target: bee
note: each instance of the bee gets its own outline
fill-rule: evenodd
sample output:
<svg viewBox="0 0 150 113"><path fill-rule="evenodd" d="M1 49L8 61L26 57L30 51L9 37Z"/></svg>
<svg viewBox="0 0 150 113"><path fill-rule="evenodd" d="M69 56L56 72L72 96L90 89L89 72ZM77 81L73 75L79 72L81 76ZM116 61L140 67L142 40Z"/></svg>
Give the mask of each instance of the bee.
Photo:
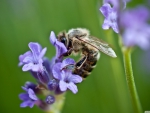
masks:
<svg viewBox="0 0 150 113"><path fill-rule="evenodd" d="M91 72L95 67L98 60L99 60L100 56L100 52L102 52L109 56L114 58L117 57L114 51L109 45L109 44L105 42L98 38L91 36L88 30L83 28L78 28L74 29L70 29L67 33L65 32L63 32L59 33L57 37L58 41L62 42L66 47L68 51L61 56L68 56L73 53L74 54L81 52L81 57L79 61L75 64L73 73L76 74L80 75L81 77L86 78Z"/></svg>

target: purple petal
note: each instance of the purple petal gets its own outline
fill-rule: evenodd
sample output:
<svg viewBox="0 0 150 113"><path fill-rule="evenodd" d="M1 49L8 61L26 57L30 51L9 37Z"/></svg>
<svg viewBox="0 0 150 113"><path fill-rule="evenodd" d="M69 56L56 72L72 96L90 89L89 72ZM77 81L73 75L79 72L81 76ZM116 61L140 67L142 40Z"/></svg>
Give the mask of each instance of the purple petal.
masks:
<svg viewBox="0 0 150 113"><path fill-rule="evenodd" d="M126 7L126 3L130 1L131 0L104 0L104 3L108 3L112 5L113 7L114 8L118 10L119 10L120 6L122 6L124 10Z"/></svg>
<svg viewBox="0 0 150 113"><path fill-rule="evenodd" d="M71 82L67 84L68 89L70 89L75 95L78 91L77 86L73 83Z"/></svg>
<svg viewBox="0 0 150 113"><path fill-rule="evenodd" d="M120 6L119 2L121 1L117 0L104 0L105 5L107 3L108 3L112 5L113 7L118 8L119 4Z"/></svg>
<svg viewBox="0 0 150 113"><path fill-rule="evenodd" d="M61 68L62 69L65 67L69 65L74 65L75 63L74 59L68 58L66 58L66 59L62 61Z"/></svg>
<svg viewBox="0 0 150 113"><path fill-rule="evenodd" d="M143 37L143 39L139 39L137 43L137 44L140 48L144 50L148 50L150 46L150 40L148 41L149 40Z"/></svg>
<svg viewBox="0 0 150 113"><path fill-rule="evenodd" d="M59 58L62 54L67 52L67 49L64 44L58 41L57 40L55 45L56 49L56 58Z"/></svg>
<svg viewBox="0 0 150 113"><path fill-rule="evenodd" d="M32 55L31 51L28 51L22 55L19 56L19 61L22 62L23 62L24 58L29 57L27 56L32 56Z"/></svg>
<svg viewBox="0 0 150 113"><path fill-rule="evenodd" d="M44 61L40 60L39 59L39 64L34 64L32 67L32 71L36 72L41 71L42 71L44 67L43 68L42 62Z"/></svg>
<svg viewBox="0 0 150 113"><path fill-rule="evenodd" d="M105 19L103 24L102 27L103 29L108 30L110 26L110 22L106 19Z"/></svg>
<svg viewBox="0 0 150 113"><path fill-rule="evenodd" d="M110 4L106 3L100 8L100 10L104 16L105 17L104 22L102 26L103 30L104 28L105 30L110 28L111 27L117 34L119 32L118 25L118 15L117 10L116 10L113 8L111 8Z"/></svg>
<svg viewBox="0 0 150 113"><path fill-rule="evenodd" d="M62 81L63 79L65 82L66 79L69 80L68 77L69 79L71 75L72 77L72 71L64 70L61 71L61 76L60 76Z"/></svg>
<svg viewBox="0 0 150 113"><path fill-rule="evenodd" d="M106 3L99 9L106 19L107 17L108 19L109 13L110 13L112 8L111 8L110 4Z"/></svg>
<svg viewBox="0 0 150 113"><path fill-rule="evenodd" d="M23 59L23 63L27 63L34 62L33 56L27 56Z"/></svg>
<svg viewBox="0 0 150 113"><path fill-rule="evenodd" d="M25 70L31 70L34 72L42 71L43 69L44 68L42 62L43 64L43 60L41 59L38 60L39 63L37 64L29 63L24 65L23 67L26 66L28 67L25 67ZM26 69L26 68L27 68L28 69Z"/></svg>
<svg viewBox="0 0 150 113"><path fill-rule="evenodd" d="M33 63L27 63L29 64L25 64L22 68L23 71L27 71L31 70L34 65Z"/></svg>
<svg viewBox="0 0 150 113"><path fill-rule="evenodd" d="M23 71L28 71L33 69L31 68L35 65L32 63L27 63L29 64L25 64L22 68Z"/></svg>
<svg viewBox="0 0 150 113"><path fill-rule="evenodd" d="M113 23L112 25L112 29L117 33L119 33L118 23L117 25L117 23Z"/></svg>
<svg viewBox="0 0 150 113"><path fill-rule="evenodd" d="M34 72L37 72L43 69L43 68L40 69L41 66L38 64L36 65L34 65L31 70Z"/></svg>
<svg viewBox="0 0 150 113"><path fill-rule="evenodd" d="M19 93L19 98L24 101L25 101L30 99L28 94L26 93L21 93L20 95Z"/></svg>
<svg viewBox="0 0 150 113"><path fill-rule="evenodd" d="M27 92L28 90L26 87L22 86L21 88L25 91Z"/></svg>
<svg viewBox="0 0 150 113"><path fill-rule="evenodd" d="M59 87L61 91L66 91L67 89L67 83L61 80L59 83Z"/></svg>
<svg viewBox="0 0 150 113"><path fill-rule="evenodd" d="M70 78L70 82L77 83L81 83L82 81L82 77L78 76L80 75L75 75L73 74Z"/></svg>
<svg viewBox="0 0 150 113"><path fill-rule="evenodd" d="M42 51L40 53L39 58L43 58L47 50L47 48L46 48L42 49Z"/></svg>
<svg viewBox="0 0 150 113"><path fill-rule="evenodd" d="M60 58L59 58L62 54L67 52L67 49L64 44L57 40L57 39L53 31L52 31L50 35L50 42L53 43L51 44L55 46L56 50L56 61L57 59L60 60Z"/></svg>
<svg viewBox="0 0 150 113"><path fill-rule="evenodd" d="M147 28L145 27L147 26L143 27L147 29L139 28L141 29L134 29L132 28L126 29L123 35L123 41L125 46L129 47L137 45L142 49L145 50L149 48L150 44L150 33L145 31L149 28Z"/></svg>
<svg viewBox="0 0 150 113"><path fill-rule="evenodd" d="M51 63L48 58L44 57L43 61L43 65L46 69L48 73L51 73Z"/></svg>
<svg viewBox="0 0 150 113"><path fill-rule="evenodd" d="M29 106L31 109L34 105L34 102L30 100L26 101L25 101L20 104L20 107L25 107Z"/></svg>
<svg viewBox="0 0 150 113"><path fill-rule="evenodd" d="M142 22L144 22L148 20L150 16L149 10L145 7L144 6L140 6L135 9L134 10L135 15L137 15L137 19L141 21Z"/></svg>
<svg viewBox="0 0 150 113"><path fill-rule="evenodd" d="M56 41L57 40L54 32L52 31L51 30L50 37L50 41L52 45L55 45Z"/></svg>
<svg viewBox="0 0 150 113"><path fill-rule="evenodd" d="M38 81L38 79L37 72L30 71L31 75Z"/></svg>
<svg viewBox="0 0 150 113"><path fill-rule="evenodd" d="M52 71L54 78L59 79L57 80L61 80L61 70L60 72L61 63L57 63L53 66Z"/></svg>
<svg viewBox="0 0 150 113"><path fill-rule="evenodd" d="M24 87L28 89L30 88L35 92L36 92L40 89L37 88L37 85L31 82L27 81L27 83L26 81Z"/></svg>
<svg viewBox="0 0 150 113"><path fill-rule="evenodd" d="M51 71L53 67L56 62L56 57L53 57L51 60L49 66L50 64L50 69Z"/></svg>
<svg viewBox="0 0 150 113"><path fill-rule="evenodd" d="M32 52L34 57L36 58L34 59L38 59L38 55L39 56L42 49L41 45L37 43L32 42L31 41L28 45Z"/></svg>
<svg viewBox="0 0 150 113"><path fill-rule="evenodd" d="M33 100L38 100L38 99L33 90L29 88L28 91L29 97Z"/></svg>
<svg viewBox="0 0 150 113"><path fill-rule="evenodd" d="M150 16L149 12L147 8L143 6L140 6L134 9L127 10L122 13L120 17L122 17L120 19L120 23L121 27L125 28L125 27L129 28L130 27L134 27L139 26L146 22L149 18ZM131 21L128 21L129 20Z"/></svg>

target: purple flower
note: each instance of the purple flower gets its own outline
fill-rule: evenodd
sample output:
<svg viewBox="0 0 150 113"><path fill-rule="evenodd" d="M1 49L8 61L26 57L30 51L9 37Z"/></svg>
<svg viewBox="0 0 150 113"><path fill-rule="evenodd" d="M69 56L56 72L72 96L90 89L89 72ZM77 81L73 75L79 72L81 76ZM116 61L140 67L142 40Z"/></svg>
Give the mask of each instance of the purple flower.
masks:
<svg viewBox="0 0 150 113"><path fill-rule="evenodd" d="M104 22L102 26L102 28L106 30L107 29L111 28L110 27L117 33L119 33L118 22L118 17L117 10L116 9L111 7L110 4L106 3L100 8L101 13L105 16L103 17L105 17Z"/></svg>
<svg viewBox="0 0 150 113"><path fill-rule="evenodd" d="M32 89L35 93L37 93L39 92L39 88L38 90L37 85L31 82L27 81L24 86L24 89L30 89L28 88Z"/></svg>
<svg viewBox="0 0 150 113"><path fill-rule="evenodd" d="M20 99L24 101L20 104L20 107L25 107L29 106L31 109L34 105L34 104L38 103L38 99L34 92L31 88L27 89L26 87L22 87L23 89L24 90L28 93L21 93L19 96Z"/></svg>
<svg viewBox="0 0 150 113"><path fill-rule="evenodd" d="M149 13L148 9L145 8L145 7L139 6L141 7L134 8L136 9L128 10L122 13L120 17L120 21L119 23L121 27L122 30L123 28L122 38L123 36L123 42L125 46L129 47L134 46L136 45L145 50L146 49L148 49L150 45L150 25L147 24L147 22L149 18Z"/></svg>
<svg viewBox="0 0 150 113"><path fill-rule="evenodd" d="M138 6L138 7L133 9L129 9L121 13L119 21L120 21L119 23L121 27L126 28L128 28L133 27L131 28L135 27L138 27L146 23L148 20L150 16L150 12L149 11L146 7L142 6Z"/></svg>
<svg viewBox="0 0 150 113"><path fill-rule="evenodd" d="M123 42L125 46L129 47L137 45L138 46L142 49L145 50L149 48L150 46L150 26L144 26L144 25L138 28L134 28L136 29L131 28L125 29L125 30L122 36L123 38Z"/></svg>
<svg viewBox="0 0 150 113"><path fill-rule="evenodd" d="M131 0L104 0L104 4L107 3L111 4L113 7L114 8L120 10L118 9L122 6L124 10L126 7L126 3L130 1Z"/></svg>
<svg viewBox="0 0 150 113"><path fill-rule="evenodd" d="M66 70L66 67L65 69L63 68L69 65L75 64L75 61L72 59L68 58L62 61L64 62L61 63L56 63L53 67L52 71L54 78L57 78L55 79L59 80L59 86L60 90L64 92L65 91L68 89L70 89L74 94L78 92L77 86L74 84L82 82L82 77L81 77L78 75L72 74L72 71L70 70Z"/></svg>
<svg viewBox="0 0 150 113"><path fill-rule="evenodd" d="M61 54L62 56L62 54L67 52L67 49L64 44L57 40L57 39L54 32L52 31L50 35L50 41L52 44L53 45L54 45L56 49L56 53L55 60L57 62L61 62L62 60Z"/></svg>
<svg viewBox="0 0 150 113"><path fill-rule="evenodd" d="M27 71L31 70L36 72L43 69L43 64L42 66L43 61L42 59L45 54L46 50L47 50L46 48L42 49L42 46L41 48L40 44L32 42L30 42L28 46L32 50L25 53L24 54L19 56L20 63L18 64L20 65L24 65L22 69L23 71Z"/></svg>

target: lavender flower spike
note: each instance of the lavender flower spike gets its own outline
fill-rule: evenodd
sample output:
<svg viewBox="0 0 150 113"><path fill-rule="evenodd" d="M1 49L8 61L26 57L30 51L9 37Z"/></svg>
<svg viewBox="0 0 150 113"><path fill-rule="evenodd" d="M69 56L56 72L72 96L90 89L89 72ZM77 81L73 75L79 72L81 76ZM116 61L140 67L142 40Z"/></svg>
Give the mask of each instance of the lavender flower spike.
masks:
<svg viewBox="0 0 150 113"><path fill-rule="evenodd" d="M20 107L25 107L29 106L31 109L34 105L35 104L38 102L38 99L34 92L31 88L28 89L24 87L21 87L28 93L21 93L19 96L20 99L24 101L20 104Z"/></svg>
<svg viewBox="0 0 150 113"><path fill-rule="evenodd" d="M111 7L110 4L106 3L99 9L104 16L105 17L104 22L102 26L103 30L104 28L105 30L110 28L110 27L117 33L119 33L118 22L118 17L117 10L116 9Z"/></svg>
<svg viewBox="0 0 150 113"><path fill-rule="evenodd" d="M64 44L57 40L57 39L54 32L52 31L50 35L50 42L53 43L51 44L55 46L56 50L56 54L55 58L56 62L57 62L61 61L60 62L62 61L62 56L60 59L60 57L62 54L67 52L67 49Z"/></svg>
<svg viewBox="0 0 150 113"><path fill-rule="evenodd" d="M41 48L40 44L32 42L30 42L29 45L28 45L31 50L32 51L29 51L24 54L19 56L20 63L18 64L20 65L24 65L22 69L23 71L27 71L31 70L35 72L36 72L43 69L42 62L43 64L43 59L42 59L45 54L47 49L46 48L42 49L42 46Z"/></svg>
<svg viewBox="0 0 150 113"><path fill-rule="evenodd" d="M122 6L124 10L126 7L127 2L131 1L129 0L103 0L103 3L108 3L112 5L113 7L114 8L119 10L120 6Z"/></svg>
<svg viewBox="0 0 150 113"><path fill-rule="evenodd" d="M150 15L149 11L146 7L140 6L134 9L131 9L123 12L121 16L123 18L120 18L120 23L119 23L121 27L124 31L122 35L123 39L123 42L125 46L130 47L137 45L138 46L142 49L145 50L149 48L150 46L150 26L147 21L148 21L149 18L150 20ZM131 21L126 21L129 20Z"/></svg>
<svg viewBox="0 0 150 113"><path fill-rule="evenodd" d="M72 71L68 70L61 70L65 67L63 66L69 65L75 63L76 62L72 59L68 58L62 61L64 62L61 63L56 63L53 67L52 71L54 78L57 78L55 79L59 80L59 87L61 91L67 91L65 90L70 89L74 94L78 92L77 86L74 84L82 82L82 77L81 77L78 75L72 74Z"/></svg>

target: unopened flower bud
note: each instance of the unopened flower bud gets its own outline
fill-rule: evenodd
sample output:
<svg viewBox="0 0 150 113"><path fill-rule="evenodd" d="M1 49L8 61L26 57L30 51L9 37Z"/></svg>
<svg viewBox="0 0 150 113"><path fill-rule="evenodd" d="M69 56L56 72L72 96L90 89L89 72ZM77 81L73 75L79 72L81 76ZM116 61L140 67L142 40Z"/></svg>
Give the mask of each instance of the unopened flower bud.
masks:
<svg viewBox="0 0 150 113"><path fill-rule="evenodd" d="M48 95L46 99L46 103L49 104L53 104L55 101L55 97L51 95Z"/></svg>

